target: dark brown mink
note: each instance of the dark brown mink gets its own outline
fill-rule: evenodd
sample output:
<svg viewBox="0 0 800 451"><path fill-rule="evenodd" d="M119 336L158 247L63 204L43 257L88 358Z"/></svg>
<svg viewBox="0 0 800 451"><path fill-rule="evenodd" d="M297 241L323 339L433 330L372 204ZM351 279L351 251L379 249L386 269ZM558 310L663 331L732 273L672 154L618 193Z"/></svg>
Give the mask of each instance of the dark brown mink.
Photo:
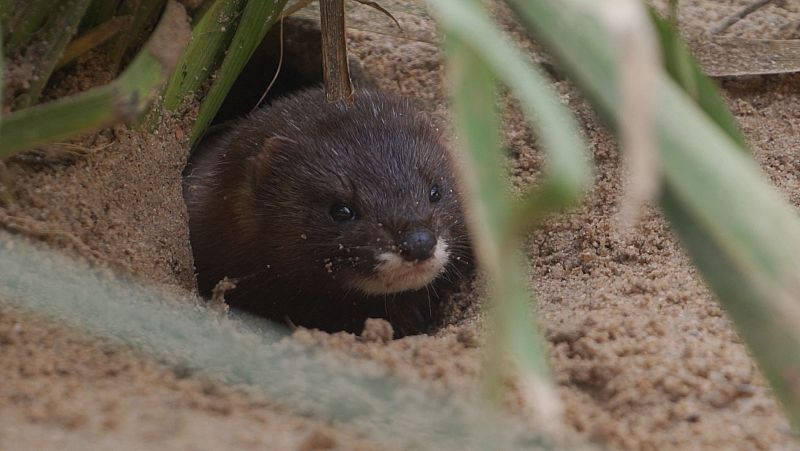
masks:
<svg viewBox="0 0 800 451"><path fill-rule="evenodd" d="M325 102L323 88L313 88L276 100L271 105L233 123L228 130L206 139L195 152L185 173L184 194L188 206L190 233L200 292L206 296L224 276L236 280L236 288L224 295L231 306L281 322L330 331L361 332L366 318L384 318L392 324L396 337L428 332L436 325L438 308L472 274L472 253L451 158L430 120L407 100L370 89L357 89L354 106Z"/></svg>

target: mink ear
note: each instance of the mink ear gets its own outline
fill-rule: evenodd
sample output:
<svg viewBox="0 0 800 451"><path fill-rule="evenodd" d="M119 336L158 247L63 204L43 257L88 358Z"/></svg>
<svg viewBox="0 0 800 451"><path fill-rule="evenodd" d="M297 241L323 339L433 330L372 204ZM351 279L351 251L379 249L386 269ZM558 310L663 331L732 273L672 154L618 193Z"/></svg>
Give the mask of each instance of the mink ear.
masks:
<svg viewBox="0 0 800 451"><path fill-rule="evenodd" d="M297 144L295 141L283 136L271 136L266 139L259 150L255 153L247 158L246 162L247 168L246 173L251 186L254 190L263 183L268 181L264 179L272 157L282 146L293 145Z"/></svg>

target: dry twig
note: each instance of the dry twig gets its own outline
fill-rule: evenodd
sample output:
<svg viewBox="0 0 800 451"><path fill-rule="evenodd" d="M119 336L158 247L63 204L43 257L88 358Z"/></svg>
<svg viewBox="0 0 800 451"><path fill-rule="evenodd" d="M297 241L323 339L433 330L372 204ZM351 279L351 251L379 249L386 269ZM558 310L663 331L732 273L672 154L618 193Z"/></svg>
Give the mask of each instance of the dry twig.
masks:
<svg viewBox="0 0 800 451"><path fill-rule="evenodd" d="M721 23L711 30L711 34L714 35L720 34L739 21L766 5L772 2L774 0L757 0L757 1L743 8L727 18Z"/></svg>

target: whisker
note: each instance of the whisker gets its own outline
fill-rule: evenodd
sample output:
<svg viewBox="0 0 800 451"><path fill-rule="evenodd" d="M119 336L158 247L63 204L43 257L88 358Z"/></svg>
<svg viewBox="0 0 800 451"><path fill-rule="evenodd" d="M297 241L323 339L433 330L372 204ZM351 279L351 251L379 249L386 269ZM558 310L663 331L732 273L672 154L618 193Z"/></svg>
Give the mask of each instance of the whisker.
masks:
<svg viewBox="0 0 800 451"><path fill-rule="evenodd" d="M430 289L432 285L433 284L429 284L425 286L426 292L426 298L428 306L429 314L429 318L432 318L432 311L430 293Z"/></svg>

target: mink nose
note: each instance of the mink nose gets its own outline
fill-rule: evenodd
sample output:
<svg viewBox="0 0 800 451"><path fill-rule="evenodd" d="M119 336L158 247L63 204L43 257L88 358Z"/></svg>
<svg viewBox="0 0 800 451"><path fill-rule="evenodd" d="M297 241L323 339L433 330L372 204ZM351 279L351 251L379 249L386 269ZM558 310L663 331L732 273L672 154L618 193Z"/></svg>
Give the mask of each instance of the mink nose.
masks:
<svg viewBox="0 0 800 451"><path fill-rule="evenodd" d="M422 261L430 258L433 254L437 241L433 234L430 230L422 228L410 231L405 236L400 246L401 256L408 261Z"/></svg>

